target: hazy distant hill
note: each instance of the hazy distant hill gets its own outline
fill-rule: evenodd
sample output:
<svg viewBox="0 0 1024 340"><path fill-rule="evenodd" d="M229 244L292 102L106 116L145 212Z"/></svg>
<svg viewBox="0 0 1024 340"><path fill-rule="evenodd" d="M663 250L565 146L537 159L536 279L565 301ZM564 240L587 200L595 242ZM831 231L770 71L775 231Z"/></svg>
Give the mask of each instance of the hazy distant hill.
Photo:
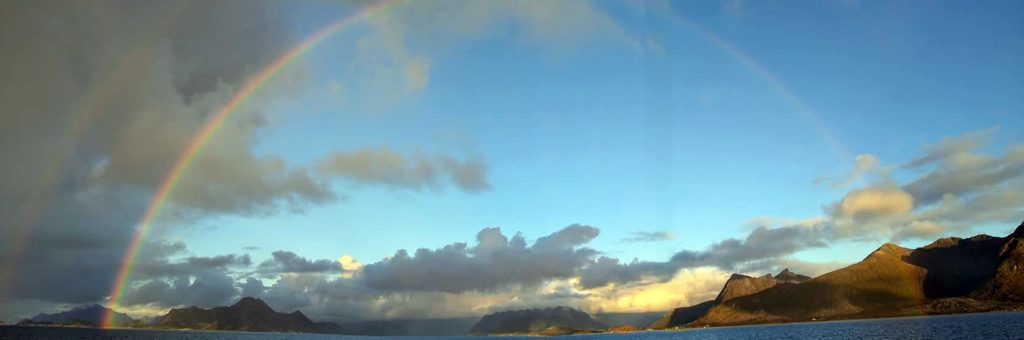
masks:
<svg viewBox="0 0 1024 340"><path fill-rule="evenodd" d="M640 329L644 328L662 317L665 312L619 312L615 313L594 313L590 314L593 319L607 326L612 328L616 327L629 326Z"/></svg>
<svg viewBox="0 0 1024 340"><path fill-rule="evenodd" d="M1007 237L976 236L968 239L954 238L940 239L927 246L912 250L888 243L878 248L859 263L825 274L806 282L795 284L779 284L755 293L724 301L709 308L691 325L730 325L735 324L910 315L956 313L1011 309L1018 309L1024 306L1024 248L1021 243L1024 238L1024 223Z"/></svg>
<svg viewBox="0 0 1024 340"><path fill-rule="evenodd" d="M780 284L795 284L812 280L808 276L792 273L788 268L773 277L770 273L760 277L752 277L740 274L733 274L727 281L715 299L703 302L692 306L677 308L667 313L660 319L650 324L647 328L661 329L685 325L698 319L714 307L726 301L760 292Z"/></svg>
<svg viewBox="0 0 1024 340"><path fill-rule="evenodd" d="M110 309L94 304L94 305L75 308L67 311L51 314L39 314L28 320L32 323L75 324L80 325L97 326L101 324L104 316ZM134 324L138 322L126 314L114 312L114 323L117 325L125 325Z"/></svg>
<svg viewBox="0 0 1024 340"><path fill-rule="evenodd" d="M261 300L250 297L245 297L230 307L217 307L210 309L204 309L196 307L173 309L155 322L155 326L162 328L216 330L256 331L263 332L294 332L317 333L341 333L341 328L335 323L317 323L310 320L298 310L289 314L279 313L272 309Z"/></svg>
<svg viewBox="0 0 1024 340"><path fill-rule="evenodd" d="M574 331L594 331L605 330L607 326L596 321L586 313L567 307L554 307L556 308L535 309L508 311L489 314L483 317L470 329L470 334L484 335L489 334L527 333L551 335L570 334Z"/></svg>

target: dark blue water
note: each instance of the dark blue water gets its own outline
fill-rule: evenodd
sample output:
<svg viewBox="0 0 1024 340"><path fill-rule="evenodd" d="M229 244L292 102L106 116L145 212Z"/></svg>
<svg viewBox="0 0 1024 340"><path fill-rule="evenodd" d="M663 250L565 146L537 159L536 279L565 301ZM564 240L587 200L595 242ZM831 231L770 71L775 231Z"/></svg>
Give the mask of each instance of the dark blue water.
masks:
<svg viewBox="0 0 1024 340"><path fill-rule="evenodd" d="M736 327L697 329L690 330L623 334L579 335L570 337L574 340L680 339L885 339L1024 339L1024 313L1018 312L882 319ZM35 327L9 327L0 327L0 339L122 339L126 340L147 339L161 340L180 339L229 339L250 340L265 339L269 340L290 339L319 340L338 339L346 340L367 339L381 339L386 337L300 334L227 332L128 330L107 330ZM422 340L439 339L481 339L485 337L415 337ZM535 339L528 337L501 337L498 339Z"/></svg>

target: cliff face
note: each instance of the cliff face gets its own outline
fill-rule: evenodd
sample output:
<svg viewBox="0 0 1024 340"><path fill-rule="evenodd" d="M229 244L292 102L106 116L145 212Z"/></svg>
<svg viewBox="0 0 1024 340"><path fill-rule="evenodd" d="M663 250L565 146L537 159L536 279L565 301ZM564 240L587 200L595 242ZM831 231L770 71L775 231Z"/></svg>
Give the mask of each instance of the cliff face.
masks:
<svg viewBox="0 0 1024 340"><path fill-rule="evenodd" d="M298 310L289 314L276 312L261 300L249 297L245 297L230 307L217 307L210 309L191 307L171 310L157 322L157 326L163 328L185 328L189 329L276 332L338 333L341 329L334 323L316 323L310 320Z"/></svg>
<svg viewBox="0 0 1024 340"><path fill-rule="evenodd" d="M998 254L999 264L995 267L994 276L973 293L974 297L981 299L985 299L1009 301L1024 303L1024 223L1022 223L1002 246Z"/></svg>
<svg viewBox="0 0 1024 340"><path fill-rule="evenodd" d="M759 292L772 287L776 285L776 280L769 274L759 277L751 277L739 274L733 274L727 281L718 295L715 300L719 303L730 300L737 297L744 296Z"/></svg>
<svg viewBox="0 0 1024 340"><path fill-rule="evenodd" d="M716 305L695 321L693 325L726 325L752 323L798 321L816 319L833 319L982 311L1009 308L1014 303L1024 302L1024 250L1021 243L1024 238L1024 223L1015 232L1006 237L976 236L968 239L952 238L941 239L927 246L912 250L889 244L883 245L860 262L799 284L778 284L762 291L728 300Z"/></svg>
<svg viewBox="0 0 1024 340"><path fill-rule="evenodd" d="M568 307L556 307L552 308L521 310L500 312L486 315L471 328L470 334L484 335L493 334L522 333L545 334L557 331L560 334L569 331L594 331L603 330L607 327L591 318L588 314Z"/></svg>
<svg viewBox="0 0 1024 340"><path fill-rule="evenodd" d="M724 302L737 298L754 294L779 285L786 285L802 283L811 279L810 277L793 273L787 268L775 276L769 274L759 277L752 277L734 273L727 281L720 292L714 300L706 301L692 306L678 308L666 314L662 318L647 327L654 329L662 329L686 325L700 318L713 308Z"/></svg>

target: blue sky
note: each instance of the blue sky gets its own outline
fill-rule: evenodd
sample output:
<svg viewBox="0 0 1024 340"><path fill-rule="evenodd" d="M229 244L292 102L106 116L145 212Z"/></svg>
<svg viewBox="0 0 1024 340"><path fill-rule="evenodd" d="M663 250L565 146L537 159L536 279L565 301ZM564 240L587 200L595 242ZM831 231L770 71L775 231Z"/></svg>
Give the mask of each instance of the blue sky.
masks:
<svg viewBox="0 0 1024 340"><path fill-rule="evenodd" d="M593 245L619 257L664 260L680 248L699 249L719 240L745 235L748 221L760 217L799 219L821 215L822 206L839 199L845 192L814 184L815 178L845 174L857 154L870 153L892 163L907 161L943 138L999 126L990 149L997 153L1010 141L1021 141L1024 111L1021 6L1010 1L979 6L963 3L822 2L706 2L674 4L674 14L645 12L612 3L597 3L629 37L628 41L593 37L561 47L527 41L517 29L492 28L466 41L444 42L442 47L406 37L408 51L430 58L429 85L380 104L348 94L365 94L353 72L354 46L373 29L364 24L333 37L301 60L314 86L297 99L282 99L280 124L261 136L259 149L305 164L336 148L387 146L396 149L478 154L486 159L493 190L472 194L448 188L419 191L336 183L349 199L306 209L305 213L253 218L221 218L203 223L214 227L182 231L192 250L201 253L253 245L273 250L278 244L302 243L303 255L332 258L348 253L364 261L377 261L399 248L436 247L455 241L471 241L478 229L493 225L534 238L574 222L598 226L603 232ZM821 123L821 130L763 77L705 36L669 18L678 15L720 37L753 59L793 93ZM350 9L328 3L289 6L299 35L308 35ZM677 239L655 244L625 244L619 241L633 231L673 232ZM346 98L337 101L327 88L332 80L346 85ZM832 254L842 261L854 260L877 244L867 243L848 256ZM822 134L832 135L842 149L830 146Z"/></svg>

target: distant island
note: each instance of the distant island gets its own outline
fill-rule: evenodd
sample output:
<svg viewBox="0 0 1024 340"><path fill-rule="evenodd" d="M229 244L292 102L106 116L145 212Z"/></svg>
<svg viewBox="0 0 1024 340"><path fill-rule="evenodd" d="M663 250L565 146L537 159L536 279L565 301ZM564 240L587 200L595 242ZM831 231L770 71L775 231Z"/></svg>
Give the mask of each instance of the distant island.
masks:
<svg viewBox="0 0 1024 340"><path fill-rule="evenodd" d="M598 332L606 330L608 326L596 321L588 314L569 307L549 308L508 311L489 314L481 318L470 331L469 335L482 335L505 334L513 335L520 334L555 335L565 335L586 332Z"/></svg>
<svg viewBox="0 0 1024 340"><path fill-rule="evenodd" d="M75 308L67 311L51 314L39 314L31 318L18 322L19 325L58 325L71 326L94 327L102 323L103 318L106 313L111 311L110 309L96 304ZM136 326L140 325L139 321L132 318L126 314L122 313L114 312L113 317L114 324L120 326Z"/></svg>
<svg viewBox="0 0 1024 340"><path fill-rule="evenodd" d="M473 324L471 318L424 320L395 320L365 321L340 325L329 322L314 322L297 310L291 313L276 312L260 299L246 297L231 306L206 309L195 307L173 309L145 324L122 313L115 313L115 324L125 327L143 328L384 335L417 335L417 330L429 331L433 335L452 335L452 329L469 329L456 334L487 335L560 335L604 332L615 333L699 327L907 316L1024 310L1024 222L1006 237L979 235L965 239L955 237L939 239L924 247L910 250L891 243L885 243L858 263L813 278L785 269L775 275L752 276L733 274L726 282L715 299L674 309L645 326L634 323L649 316L631 318L616 314L614 320L630 320L633 324L601 322L584 312L566 307L505 311L485 315ZM53 314L43 314L21 321L18 325L68 326L96 327L108 309L98 304Z"/></svg>

